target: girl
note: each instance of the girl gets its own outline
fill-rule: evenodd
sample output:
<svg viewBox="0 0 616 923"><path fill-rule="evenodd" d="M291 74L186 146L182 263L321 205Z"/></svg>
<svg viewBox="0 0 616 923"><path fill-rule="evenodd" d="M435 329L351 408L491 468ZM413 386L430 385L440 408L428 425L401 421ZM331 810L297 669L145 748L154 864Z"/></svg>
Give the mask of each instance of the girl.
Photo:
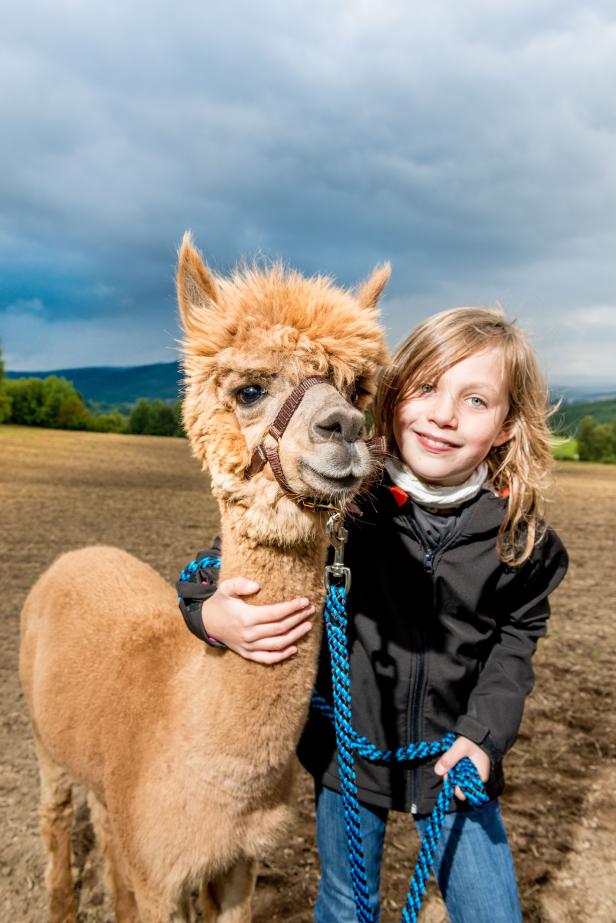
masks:
<svg viewBox="0 0 616 923"><path fill-rule="evenodd" d="M355 766L362 816L362 834L372 906L378 917L381 856L388 810L409 811L421 833L436 799L442 777L465 755L473 761L492 801L471 810L458 789L446 821L434 869L453 923L512 923L521 919L515 874L497 799L503 788L502 758L515 741L526 697L533 686L532 656L549 616L548 597L567 572L567 555L561 542L541 519L546 480L550 466L547 394L535 356L524 334L498 310L462 307L427 318L402 344L380 384L374 407L376 433L388 435L393 451L381 482L363 502L363 518L350 522L346 561L354 579L347 604L354 726L381 749L394 749L414 741L438 739L451 730L459 736L451 748L438 759L418 764L376 764L357 759ZM205 641L214 637L247 659L273 664L295 654L297 641L309 630L313 608L302 599L271 606L250 606L240 598L256 591L254 582L240 579L225 581L205 603L184 600L182 607L190 629ZM316 780L317 835L322 877L315 911L315 923L352 923L355 918L333 728L326 718L312 711L299 748L300 760ZM328 650L324 643L316 687L328 701L332 701Z"/></svg>

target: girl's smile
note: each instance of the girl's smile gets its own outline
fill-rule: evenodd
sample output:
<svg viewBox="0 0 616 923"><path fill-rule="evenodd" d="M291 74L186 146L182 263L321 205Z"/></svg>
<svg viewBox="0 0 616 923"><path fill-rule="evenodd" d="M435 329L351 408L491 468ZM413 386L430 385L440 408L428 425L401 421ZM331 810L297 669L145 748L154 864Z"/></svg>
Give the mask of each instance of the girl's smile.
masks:
<svg viewBox="0 0 616 923"><path fill-rule="evenodd" d="M511 427L505 424L509 409L509 391L501 347L493 347L464 358L446 370L437 382L421 382L416 389L397 403L394 414L394 433L401 458L415 476L429 483L445 486L460 484L467 479L493 448L506 442L511 437Z"/></svg>
<svg viewBox="0 0 616 923"><path fill-rule="evenodd" d="M415 432L421 444L429 451L433 451L439 453L449 451L458 447L455 444L433 436L419 432Z"/></svg>

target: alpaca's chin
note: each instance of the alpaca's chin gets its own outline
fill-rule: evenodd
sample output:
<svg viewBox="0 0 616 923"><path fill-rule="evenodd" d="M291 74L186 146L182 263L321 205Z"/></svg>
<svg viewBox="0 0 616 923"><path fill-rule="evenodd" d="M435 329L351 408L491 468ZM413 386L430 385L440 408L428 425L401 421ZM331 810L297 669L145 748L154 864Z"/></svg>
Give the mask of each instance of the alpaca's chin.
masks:
<svg viewBox="0 0 616 923"><path fill-rule="evenodd" d="M317 498L341 500L349 499L358 491L363 480L368 472L364 470L362 466L351 466L338 472L329 471L326 473L319 470L306 462L303 462L301 470L301 479L304 485L302 493Z"/></svg>

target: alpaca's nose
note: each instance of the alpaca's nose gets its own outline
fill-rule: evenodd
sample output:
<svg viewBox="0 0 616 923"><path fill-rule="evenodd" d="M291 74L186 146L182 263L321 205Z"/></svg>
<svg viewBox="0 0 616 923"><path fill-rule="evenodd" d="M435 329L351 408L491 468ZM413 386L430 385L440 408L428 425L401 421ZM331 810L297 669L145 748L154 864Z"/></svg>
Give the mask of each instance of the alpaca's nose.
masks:
<svg viewBox="0 0 616 923"><path fill-rule="evenodd" d="M319 411L313 418L311 426L311 435L315 441L332 441L354 443L365 437L365 427L364 416L360 411L353 408L341 405L326 411Z"/></svg>

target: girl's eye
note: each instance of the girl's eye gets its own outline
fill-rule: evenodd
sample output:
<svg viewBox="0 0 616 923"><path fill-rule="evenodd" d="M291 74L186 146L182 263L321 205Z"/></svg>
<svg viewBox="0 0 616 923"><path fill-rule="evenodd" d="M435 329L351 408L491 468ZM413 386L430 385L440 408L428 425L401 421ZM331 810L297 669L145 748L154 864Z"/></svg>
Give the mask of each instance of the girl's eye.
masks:
<svg viewBox="0 0 616 923"><path fill-rule="evenodd" d="M429 393L434 390L432 385L428 383L424 383L420 385L419 390L420 393Z"/></svg>
<svg viewBox="0 0 616 923"><path fill-rule="evenodd" d="M264 396L265 392L262 386L253 384L240 388L236 393L236 397L239 403L243 405L250 405L254 404Z"/></svg>
<svg viewBox="0 0 616 923"><path fill-rule="evenodd" d="M469 398L469 399L472 406L477 407L483 406L483 407L487 406L486 402L481 398L477 396L473 396Z"/></svg>

